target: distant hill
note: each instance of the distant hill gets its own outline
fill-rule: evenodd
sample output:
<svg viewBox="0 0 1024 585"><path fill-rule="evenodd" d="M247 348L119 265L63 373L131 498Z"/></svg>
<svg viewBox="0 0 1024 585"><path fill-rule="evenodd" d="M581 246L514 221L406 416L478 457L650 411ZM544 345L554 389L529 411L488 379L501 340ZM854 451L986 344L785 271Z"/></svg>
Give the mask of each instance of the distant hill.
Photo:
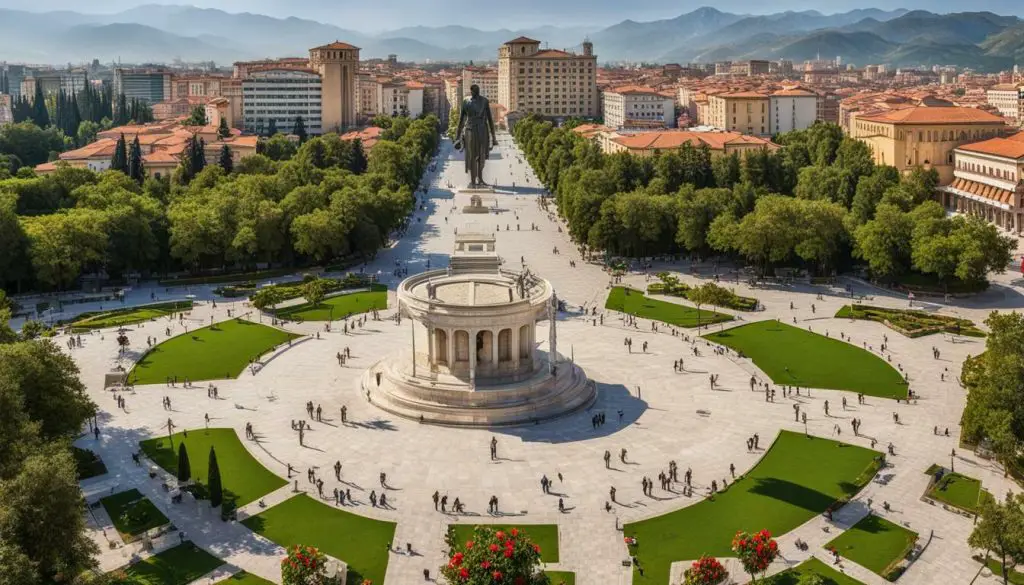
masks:
<svg viewBox="0 0 1024 585"><path fill-rule="evenodd" d="M863 9L827 15L815 10L783 12L756 16L730 13L706 6L673 18L642 22L628 20L603 28L542 26L521 30L483 30L458 25L436 27L416 26L372 34L306 19L281 18L180 5L148 5L113 14L87 14L71 11L38 13L0 9L0 58L8 60L59 64L92 60L134 62L169 62L174 59L216 62L223 65L241 59L305 55L310 47L340 39L361 47L364 59L395 54L403 61L494 62L500 44L518 36L529 36L556 48L576 48L589 36L601 62L676 62L783 58L801 62L819 55L861 65L876 62L900 66L947 64L993 72L1024 58L1024 23L1016 16L1001 16L987 11L938 14L926 11Z"/></svg>

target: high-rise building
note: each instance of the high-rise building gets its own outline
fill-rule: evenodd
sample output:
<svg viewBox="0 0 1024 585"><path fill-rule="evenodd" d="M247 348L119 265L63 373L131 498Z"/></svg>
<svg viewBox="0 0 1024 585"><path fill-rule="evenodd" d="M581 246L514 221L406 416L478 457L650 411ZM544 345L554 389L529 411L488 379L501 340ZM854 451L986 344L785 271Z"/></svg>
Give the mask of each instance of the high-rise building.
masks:
<svg viewBox="0 0 1024 585"><path fill-rule="evenodd" d="M242 96L245 130L259 134L270 134L271 119L279 132L291 132L297 117L302 116L306 131L310 134L320 134L324 131L322 110L323 96L321 75L312 69L282 68L278 69L271 66L265 69L249 68L248 77L242 81Z"/></svg>
<svg viewBox="0 0 1024 585"><path fill-rule="evenodd" d="M309 64L312 69L318 72L322 79L322 109L321 116L323 128L327 131L340 131L357 124L357 95L356 78L359 68L359 48L347 43L336 41L310 50Z"/></svg>
<svg viewBox="0 0 1024 585"><path fill-rule="evenodd" d="M21 84L24 78L31 74L31 70L27 67L23 65L1 64L0 71L6 72L7 78L7 84L9 87L9 94L15 97L21 97Z"/></svg>
<svg viewBox="0 0 1024 585"><path fill-rule="evenodd" d="M991 87L987 92L987 99L988 103L996 108L1002 116L1019 124L1024 120L1024 85L1016 84L1002 84Z"/></svg>
<svg viewBox="0 0 1024 585"><path fill-rule="evenodd" d="M134 69L116 68L114 72L114 85L113 90L115 94L124 94L129 101L136 99L151 104L156 104L173 98L172 75L169 71L162 69Z"/></svg>
<svg viewBox="0 0 1024 585"><path fill-rule="evenodd" d="M598 116L600 107L596 83L597 58L589 41L584 41L582 55L562 50L540 49L540 42L526 37L519 37L504 44L499 48L498 71L498 101L508 112L533 113L547 117Z"/></svg>
<svg viewBox="0 0 1024 585"><path fill-rule="evenodd" d="M492 68L478 67L464 67L462 74L462 90L463 94L460 98L460 102L469 94L471 85L477 85L480 89L481 95L492 102L499 102L499 80L498 71Z"/></svg>

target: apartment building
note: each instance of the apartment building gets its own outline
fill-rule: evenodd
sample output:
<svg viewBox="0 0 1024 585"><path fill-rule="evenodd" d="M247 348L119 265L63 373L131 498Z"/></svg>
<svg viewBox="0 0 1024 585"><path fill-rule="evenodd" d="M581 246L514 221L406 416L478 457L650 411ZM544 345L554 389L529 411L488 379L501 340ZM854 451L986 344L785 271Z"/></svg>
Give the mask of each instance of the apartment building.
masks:
<svg viewBox="0 0 1024 585"><path fill-rule="evenodd" d="M605 124L613 129L630 128L670 128L675 126L675 107L673 98L667 97L650 87L636 86L622 86L602 93L602 108Z"/></svg>
<svg viewBox="0 0 1024 585"><path fill-rule="evenodd" d="M87 82L87 72L83 69L73 69L69 70L35 70L29 75L23 78L19 85L20 94L31 97L35 95L37 85L41 87L44 95L55 95L62 92L70 95L84 90Z"/></svg>
<svg viewBox="0 0 1024 585"><path fill-rule="evenodd" d="M780 147L769 140L736 132L711 131L707 132L672 130L633 133L608 131L598 131L591 134L591 139L598 143L604 153L628 152L638 156L652 156L664 152L676 150L684 144L689 144L695 148L708 147L712 158L731 155L735 153L742 157L745 152L758 149L776 150Z"/></svg>
<svg viewBox="0 0 1024 585"><path fill-rule="evenodd" d="M1024 121L1024 85L1014 84L1000 84L991 87L986 91L987 102L998 110L999 114L1019 125Z"/></svg>
<svg viewBox="0 0 1024 585"><path fill-rule="evenodd" d="M756 136L770 136L770 117L769 113L770 99L768 95L760 92L751 91L716 94L708 96L709 110L709 125L722 130L739 132L744 134Z"/></svg>
<svg viewBox="0 0 1024 585"><path fill-rule="evenodd" d="M172 73L164 69L138 69L116 68L114 71L113 90L115 94L124 94L129 101L135 99L150 104L155 104L178 97L188 97L189 92L175 96L172 81Z"/></svg>
<svg viewBox="0 0 1024 585"><path fill-rule="evenodd" d="M448 77L443 80L446 99L450 105L450 107L459 107L464 97L464 92L462 88L462 76L458 76L456 77Z"/></svg>
<svg viewBox="0 0 1024 585"><path fill-rule="evenodd" d="M271 120L278 131L291 132L297 117L302 116L306 131L310 134L320 134L324 133L323 110L323 81L321 75L313 69L284 68L280 69L271 66L266 69L250 68L246 78L242 80L242 109L244 113L244 127L249 132L264 135L271 133Z"/></svg>
<svg viewBox="0 0 1024 585"><path fill-rule="evenodd" d="M907 171L919 166L934 168L938 171L941 185L949 185L954 179L954 150L963 145L1000 136L1008 130L1003 117L975 108L915 106L892 111L857 116L852 120L853 131L851 136L866 143L873 153L876 164L891 165L902 171Z"/></svg>
<svg viewBox="0 0 1024 585"><path fill-rule="evenodd" d="M499 49L498 80L498 101L509 112L524 114L533 113L548 117L598 116L600 106L596 83L597 65L592 43L585 41L582 45L582 55L566 51L540 48L540 42L526 37L519 37L502 45Z"/></svg>
<svg viewBox="0 0 1024 585"><path fill-rule="evenodd" d="M391 80L380 84L380 101L378 105L378 111L386 115L399 116L418 117L423 111L423 102L424 84L415 81Z"/></svg>
<svg viewBox="0 0 1024 585"><path fill-rule="evenodd" d="M940 187L938 195L939 202L950 212L979 216L1009 232L1021 235L1024 222L1024 132L1006 138L998 137L962 145L954 150L953 180L950 184Z"/></svg>
<svg viewBox="0 0 1024 585"><path fill-rule="evenodd" d="M500 102L499 93L499 71L492 68L476 67L465 67L462 72L462 81L461 86L463 93L462 97L469 95L470 87L475 84L480 88L481 95L492 102Z"/></svg>
<svg viewBox="0 0 1024 585"><path fill-rule="evenodd" d="M769 97L770 108L769 133L773 135L779 133L805 129L813 124L817 119L817 108L818 96L815 92L799 87L793 87L772 92Z"/></svg>
<svg viewBox="0 0 1024 585"><path fill-rule="evenodd" d="M357 116L362 120L368 120L380 113L378 108L382 100L380 93L381 86L375 75L367 71L360 71L357 75L356 83L357 85Z"/></svg>

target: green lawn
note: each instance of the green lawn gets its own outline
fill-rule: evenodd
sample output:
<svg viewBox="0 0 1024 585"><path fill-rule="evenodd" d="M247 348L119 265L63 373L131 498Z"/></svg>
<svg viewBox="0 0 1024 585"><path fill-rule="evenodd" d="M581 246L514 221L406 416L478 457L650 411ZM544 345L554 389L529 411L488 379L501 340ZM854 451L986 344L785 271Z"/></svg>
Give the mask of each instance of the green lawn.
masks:
<svg viewBox="0 0 1024 585"><path fill-rule="evenodd" d="M801 578L805 575L815 574L821 577L824 581L823 585L864 585L863 583L832 568L822 561L813 557L796 567L770 577L765 581L764 585L798 585Z"/></svg>
<svg viewBox="0 0 1024 585"><path fill-rule="evenodd" d="M731 540L738 530L753 531L767 529L777 536L790 531L829 508L838 500L852 496L871 480L880 464L876 451L783 430L758 464L745 476L732 483L724 493L670 513L625 526L624 535L638 538L638 546L630 548L646 569L644 578L634 571L634 583L668 584L670 562L698 558L704 554L720 557L732 556ZM711 478L698 478L699 483L710 483Z"/></svg>
<svg viewBox="0 0 1024 585"><path fill-rule="evenodd" d="M74 332L82 332L97 329L129 325L167 316L177 312L191 309L193 305L193 300L152 304L131 308L100 312L91 312L80 315L71 325Z"/></svg>
<svg viewBox="0 0 1024 585"><path fill-rule="evenodd" d="M777 384L858 392L868 395L889 398L906 398L908 387L900 373L884 360L868 351L833 337L828 337L770 320L753 323L704 336L709 340L725 345L746 355Z"/></svg>
<svg viewBox="0 0 1024 585"><path fill-rule="evenodd" d="M892 309L856 304L843 306L835 315L836 318L845 318L875 321L886 325L898 332L909 337L914 338L937 333L944 331L949 333L974 337L984 337L985 333L976 327L972 321L949 316L921 311Z"/></svg>
<svg viewBox="0 0 1024 585"><path fill-rule="evenodd" d="M273 583L262 578L244 571L241 571L228 578L218 582L216 585L274 585Z"/></svg>
<svg viewBox="0 0 1024 585"><path fill-rule="evenodd" d="M1002 577L1002 565L997 558L988 558L984 565L1001 581ZM1010 584L1017 585L1024 585L1024 574L1014 569L1010 569L1007 576ZM981 556L973 556L974 560L981 562L984 560Z"/></svg>
<svg viewBox="0 0 1024 585"><path fill-rule="evenodd" d="M645 296L642 292L624 287L614 287L609 294L605 305L607 309L623 312L643 318L655 320L682 327L697 327L699 314L700 319L699 323L703 325L733 320L732 316L715 312L707 309L698 310L694 307L652 299Z"/></svg>
<svg viewBox="0 0 1024 585"><path fill-rule="evenodd" d="M180 545L162 552L130 566L124 570L132 583L139 585L185 585L212 571L222 565L223 561L201 549L195 546L190 540Z"/></svg>
<svg viewBox="0 0 1024 585"><path fill-rule="evenodd" d="M165 383L167 378L177 376L180 384L187 377L192 382L217 379L234 378L243 371L251 359L257 358L277 346L299 336L281 330L239 319L234 319L191 331L167 340L153 348L129 373L129 377L136 385Z"/></svg>
<svg viewBox="0 0 1024 585"><path fill-rule="evenodd" d="M982 489L982 481L956 473L948 473L928 491L927 496L931 498L969 512L977 513L982 499L986 493Z"/></svg>
<svg viewBox="0 0 1024 585"><path fill-rule="evenodd" d="M559 542L557 525L551 524L516 524L500 525L486 524L485 526L494 530L510 531L513 527L527 534L535 544L541 546L541 561L547 563L555 563L559 561ZM463 543L472 539L476 525L470 524L451 524L448 531L453 535L455 543Z"/></svg>
<svg viewBox="0 0 1024 585"><path fill-rule="evenodd" d="M575 573L568 571L545 571L545 574L549 577L551 585L575 585Z"/></svg>
<svg viewBox="0 0 1024 585"><path fill-rule="evenodd" d="M305 321L322 321L343 319L348 315L365 313L372 309L383 310L387 308L387 287L383 285L372 285L370 291L349 293L331 297L326 299L314 307L308 303L292 306L276 311L276 315L281 318Z"/></svg>
<svg viewBox="0 0 1024 585"><path fill-rule="evenodd" d="M146 498L136 489L132 489L105 497L100 500L117 530L126 541L149 530L169 523L168 519L159 511L153 503Z"/></svg>
<svg viewBox="0 0 1024 585"><path fill-rule="evenodd" d="M358 585L364 579L371 579L374 584L383 584L389 557L387 543L393 543L395 524L371 519L320 503L302 493L257 515L245 519L242 523L257 533L284 547L300 544L315 546L328 555L344 561L348 566L348 583Z"/></svg>
<svg viewBox="0 0 1024 585"><path fill-rule="evenodd" d="M866 517L825 546L835 548L840 555L884 577L890 568L905 557L912 548L917 538L917 533L872 514Z"/></svg>
<svg viewBox="0 0 1024 585"><path fill-rule="evenodd" d="M75 459L79 481L105 474L107 470L104 463L93 451L72 446L72 453Z"/></svg>
<svg viewBox="0 0 1024 585"><path fill-rule="evenodd" d="M187 439L182 432L172 436L170 445L167 437L154 438L140 442L141 450L152 460L170 473L177 473L178 445L184 440L189 456L192 478L198 485L202 495L207 480L209 452L212 445L216 451L225 499L234 499L238 506L243 506L287 484L286 480L269 471L250 455L238 438L234 430L225 428L187 430Z"/></svg>

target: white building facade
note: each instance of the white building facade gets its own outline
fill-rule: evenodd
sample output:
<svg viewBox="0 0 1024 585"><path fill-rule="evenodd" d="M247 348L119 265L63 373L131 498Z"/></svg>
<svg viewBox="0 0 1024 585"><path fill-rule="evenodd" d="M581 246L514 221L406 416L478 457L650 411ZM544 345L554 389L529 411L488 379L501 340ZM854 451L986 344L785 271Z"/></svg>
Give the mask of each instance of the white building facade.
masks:
<svg viewBox="0 0 1024 585"><path fill-rule="evenodd" d="M816 93L800 88L778 90L770 95L770 124L769 133L774 135L779 133L805 129L813 125L817 118L818 112L817 104L818 98Z"/></svg>
<svg viewBox="0 0 1024 585"><path fill-rule="evenodd" d="M269 69L261 71L251 71L242 84L242 92L244 119L244 126L247 131L259 134L267 134L270 130L270 121L273 120L278 131L288 133L292 131L297 117L302 116L307 134L322 134L322 83L320 74L310 70L288 69Z"/></svg>
<svg viewBox="0 0 1024 585"><path fill-rule="evenodd" d="M675 108L673 98L662 95L652 88L626 86L603 92L603 112L605 125L613 129L634 128L670 128L675 126Z"/></svg>
<svg viewBox="0 0 1024 585"><path fill-rule="evenodd" d="M1010 84L1003 84L993 86L988 90L986 95L988 103L997 109L1000 115L1019 124L1024 120L1024 85Z"/></svg>

